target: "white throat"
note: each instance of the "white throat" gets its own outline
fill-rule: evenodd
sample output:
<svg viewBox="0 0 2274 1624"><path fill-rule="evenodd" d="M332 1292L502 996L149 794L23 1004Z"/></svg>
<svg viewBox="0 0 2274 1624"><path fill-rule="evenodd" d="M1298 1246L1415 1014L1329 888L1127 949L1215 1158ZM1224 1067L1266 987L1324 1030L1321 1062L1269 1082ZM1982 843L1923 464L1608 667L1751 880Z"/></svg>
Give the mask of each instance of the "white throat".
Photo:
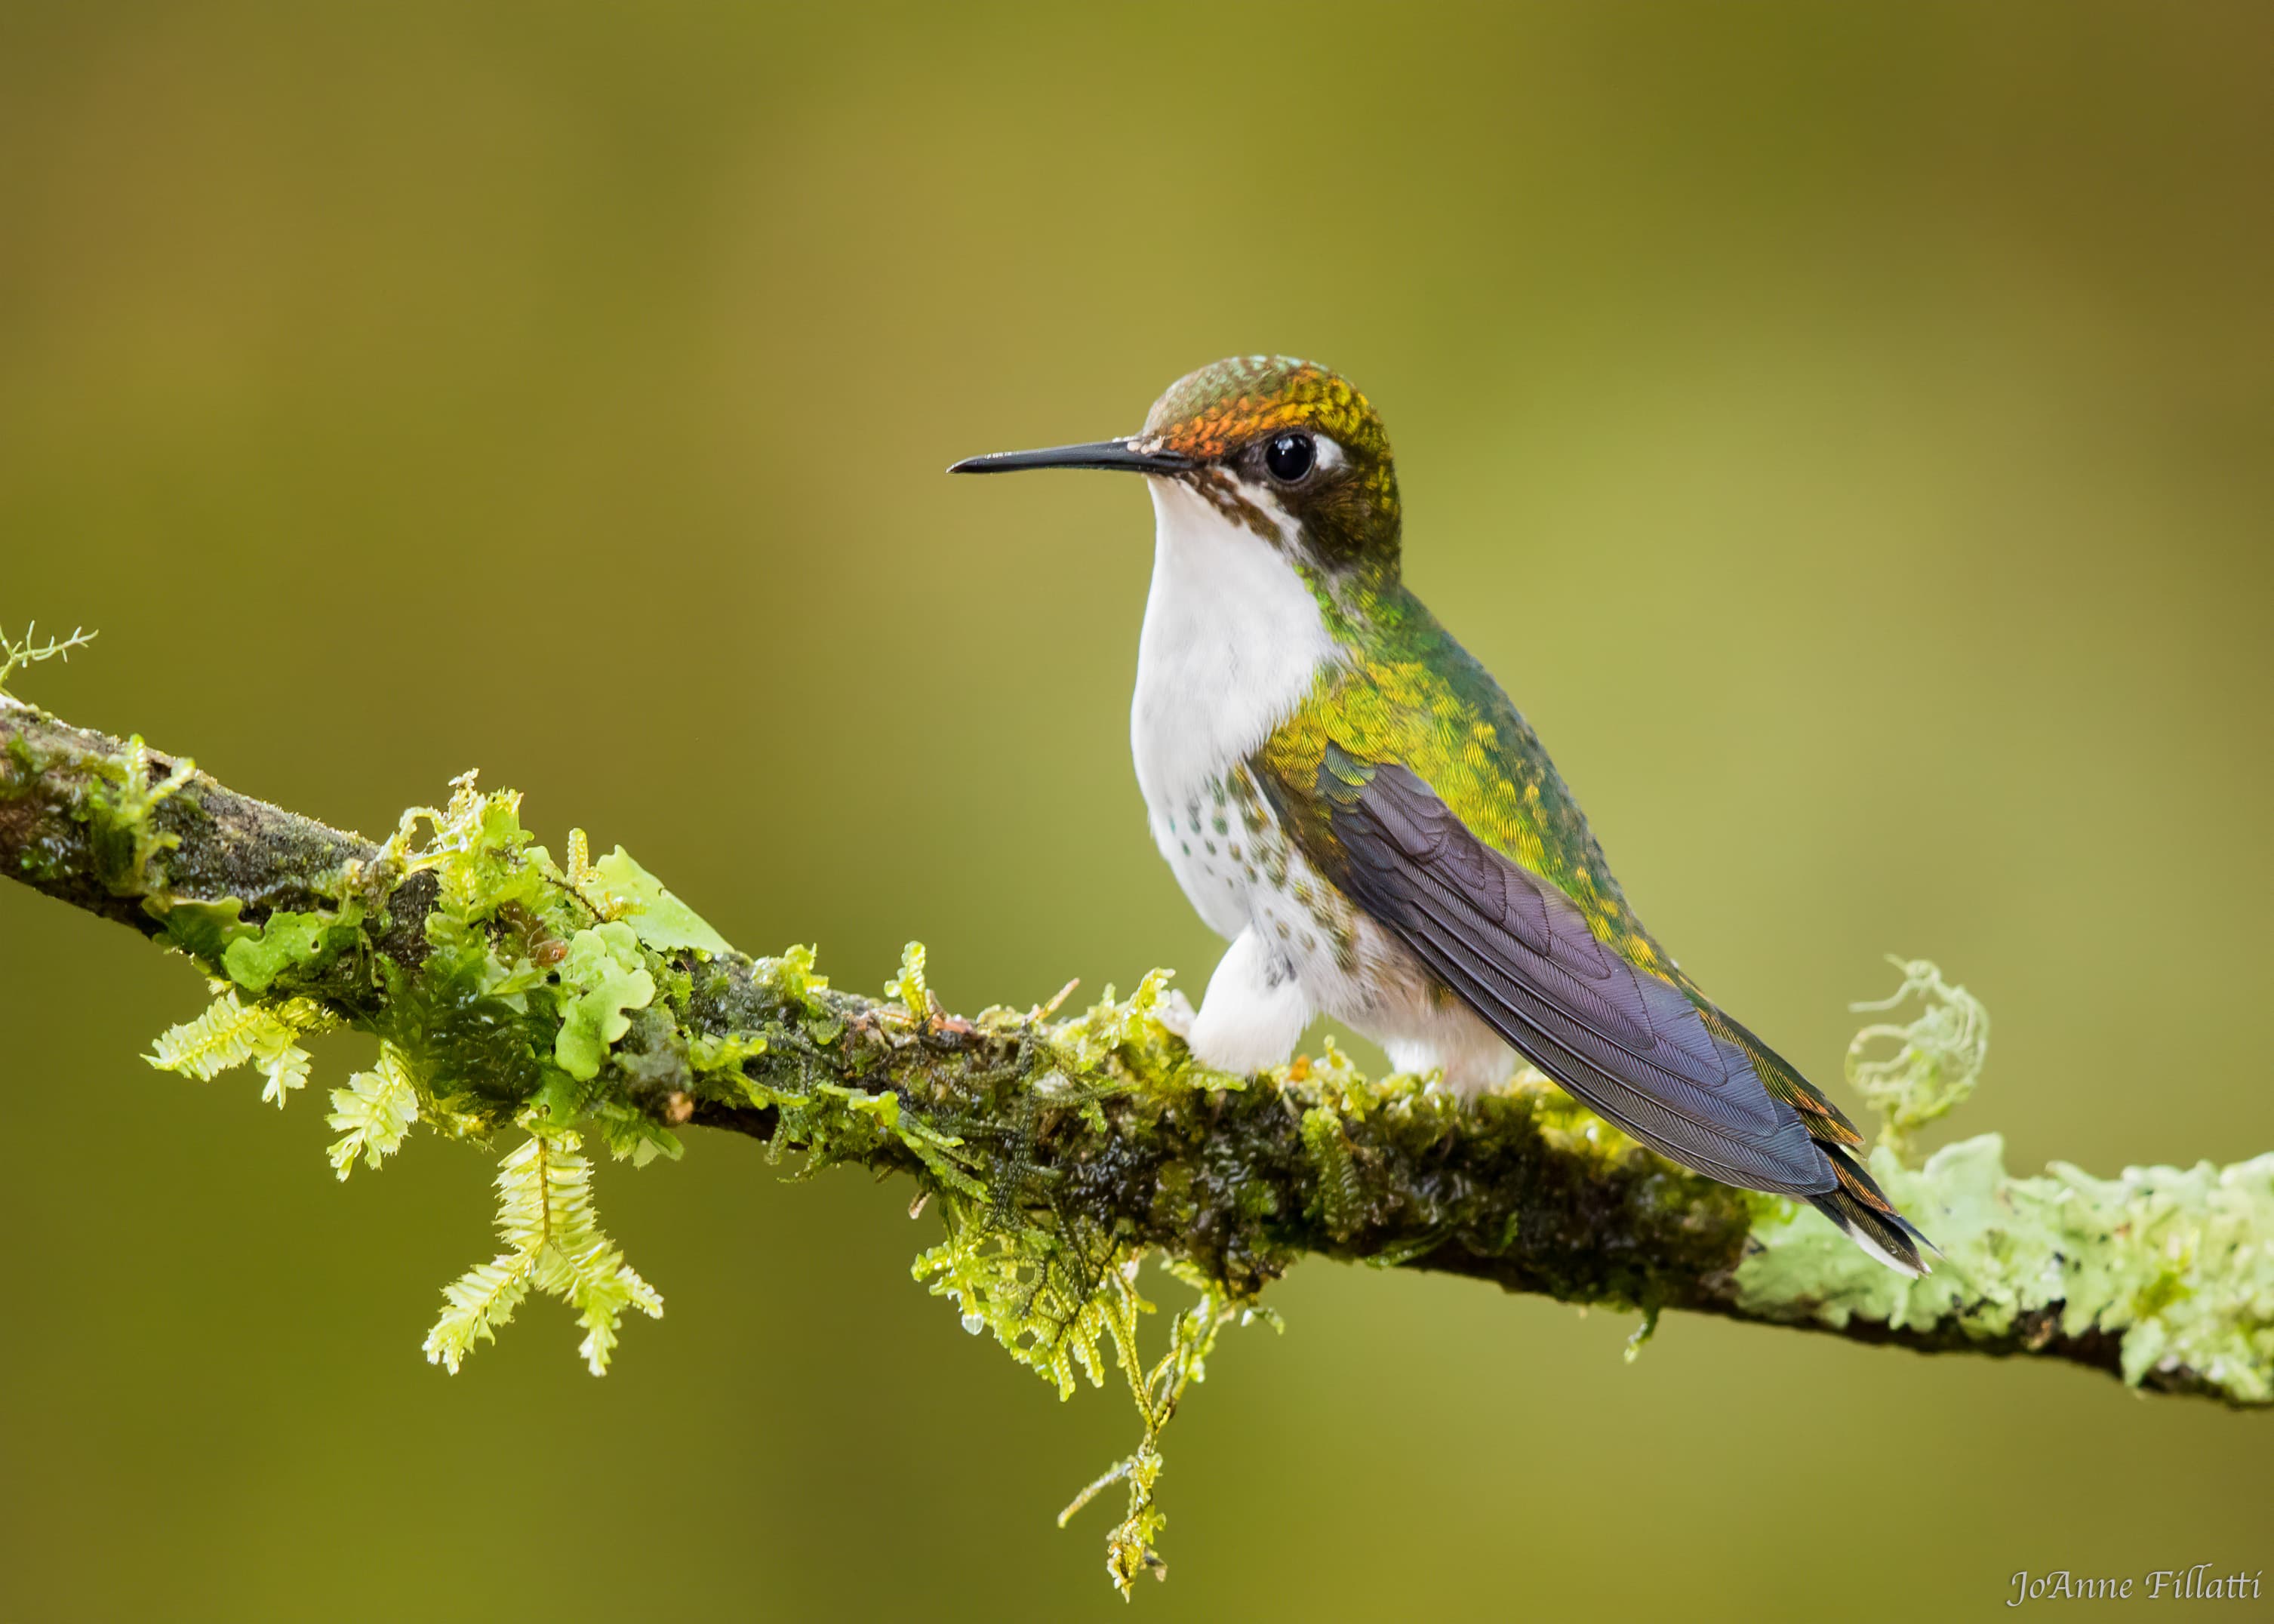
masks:
<svg viewBox="0 0 2274 1624"><path fill-rule="evenodd" d="M1156 558L1141 643L1132 719L1132 741L1138 778L1150 812L1174 808L1253 751L1299 706L1321 667L1338 655L1310 589L1276 547L1224 514L1180 480L1148 477L1156 515ZM1243 485L1242 492L1275 516L1282 516L1268 493Z"/></svg>

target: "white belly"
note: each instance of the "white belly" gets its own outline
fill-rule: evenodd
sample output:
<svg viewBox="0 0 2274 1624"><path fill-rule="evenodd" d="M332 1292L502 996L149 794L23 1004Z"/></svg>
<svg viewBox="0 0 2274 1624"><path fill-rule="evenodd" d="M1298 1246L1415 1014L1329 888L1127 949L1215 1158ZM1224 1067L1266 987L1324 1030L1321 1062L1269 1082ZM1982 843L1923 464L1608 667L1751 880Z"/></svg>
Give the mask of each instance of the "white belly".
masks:
<svg viewBox="0 0 2274 1624"><path fill-rule="evenodd" d="M1310 589L1274 545L1225 516L1180 481L1148 479L1157 515L1156 560L1141 645L1132 714L1132 750L1154 838L1193 905L1211 928L1229 938L1246 928L1249 916L1242 861L1229 853L1240 838L1236 812L1228 808L1228 777L1299 706L1322 669L1339 657Z"/></svg>
<svg viewBox="0 0 2274 1624"><path fill-rule="evenodd" d="M1323 671L1341 658L1310 589L1274 545L1230 519L1177 480L1150 479L1157 518L1156 561L1141 646L1132 716L1133 753L1151 831L1182 888L1209 928L1237 944L1212 981L1192 1040L1203 1061L1243 1072L1283 1061L1313 1012L1326 1012L1384 1044L1403 1070L1443 1066L1449 1080L1472 1086L1505 1076L1512 1054L1465 1007L1448 1000L1403 946L1329 887L1290 844L1246 764L1275 729L1296 711Z"/></svg>

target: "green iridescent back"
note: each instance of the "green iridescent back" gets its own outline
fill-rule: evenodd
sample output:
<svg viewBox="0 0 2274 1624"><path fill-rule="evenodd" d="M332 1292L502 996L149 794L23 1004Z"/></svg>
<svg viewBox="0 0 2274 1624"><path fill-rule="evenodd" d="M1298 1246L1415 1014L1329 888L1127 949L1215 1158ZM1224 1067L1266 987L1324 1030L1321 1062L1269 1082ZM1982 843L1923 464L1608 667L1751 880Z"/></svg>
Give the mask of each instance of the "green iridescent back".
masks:
<svg viewBox="0 0 2274 1624"><path fill-rule="evenodd" d="M1491 676L1402 584L1378 590L1345 583L1321 591L1329 626L1347 652L1347 665L1324 673L1298 712L1275 732L1259 754L1259 763L1288 792L1314 786L1330 746L1359 763L1398 762L1421 777L1479 838L1529 871L1550 882L1578 905L1597 936L1633 963L1678 981L1679 972L1636 918L1577 803L1532 728Z"/></svg>

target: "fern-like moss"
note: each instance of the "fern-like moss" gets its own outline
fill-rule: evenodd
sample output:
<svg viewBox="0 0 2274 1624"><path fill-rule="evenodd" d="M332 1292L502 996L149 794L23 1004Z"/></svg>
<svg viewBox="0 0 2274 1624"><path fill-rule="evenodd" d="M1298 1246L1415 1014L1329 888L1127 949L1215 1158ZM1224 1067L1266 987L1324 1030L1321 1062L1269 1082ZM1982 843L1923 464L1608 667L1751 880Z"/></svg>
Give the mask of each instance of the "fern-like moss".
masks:
<svg viewBox="0 0 2274 1624"><path fill-rule="evenodd" d="M591 1199L591 1167L574 1132L533 1133L503 1159L494 1184L499 1193L497 1229L507 1249L489 1263L478 1265L444 1289L445 1309L423 1343L426 1357L455 1373L476 1341L492 1340L532 1289L568 1302L588 1334L578 1349L594 1376L605 1373L618 1338L620 1318L629 1308L659 1319L664 1312L660 1297L624 1261L621 1252L599 1227Z"/></svg>
<svg viewBox="0 0 2274 1624"><path fill-rule="evenodd" d="M359 1156L375 1171L386 1157L397 1150L419 1116L419 1101L402 1055L390 1045L382 1043L373 1070L352 1074L346 1087L331 1091L332 1111L327 1124L344 1135L330 1146L327 1154L340 1179L345 1181Z"/></svg>
<svg viewBox="0 0 2274 1624"><path fill-rule="evenodd" d="M236 1065L252 1064L266 1079L261 1099L282 1109L287 1095L306 1085L312 1056L297 1044L297 1036L337 1024L321 1007L306 999L286 999L274 1004L243 1004L233 987L215 982L218 997L200 1017L170 1028L157 1040L148 1060L153 1066L207 1081Z"/></svg>

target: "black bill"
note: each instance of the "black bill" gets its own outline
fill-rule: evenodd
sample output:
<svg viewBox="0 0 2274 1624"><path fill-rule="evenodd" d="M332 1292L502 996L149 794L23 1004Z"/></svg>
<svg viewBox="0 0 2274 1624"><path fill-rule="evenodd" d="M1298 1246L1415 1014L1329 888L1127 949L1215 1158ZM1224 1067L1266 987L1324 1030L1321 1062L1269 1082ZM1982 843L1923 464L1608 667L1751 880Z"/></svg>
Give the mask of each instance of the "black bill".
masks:
<svg viewBox="0 0 2274 1624"><path fill-rule="evenodd" d="M1103 470L1164 474L1186 470L1195 466L1193 460L1174 451L1138 451L1130 439L1118 439L1033 450L988 455L968 458L951 466L949 473L992 473L1053 468Z"/></svg>

